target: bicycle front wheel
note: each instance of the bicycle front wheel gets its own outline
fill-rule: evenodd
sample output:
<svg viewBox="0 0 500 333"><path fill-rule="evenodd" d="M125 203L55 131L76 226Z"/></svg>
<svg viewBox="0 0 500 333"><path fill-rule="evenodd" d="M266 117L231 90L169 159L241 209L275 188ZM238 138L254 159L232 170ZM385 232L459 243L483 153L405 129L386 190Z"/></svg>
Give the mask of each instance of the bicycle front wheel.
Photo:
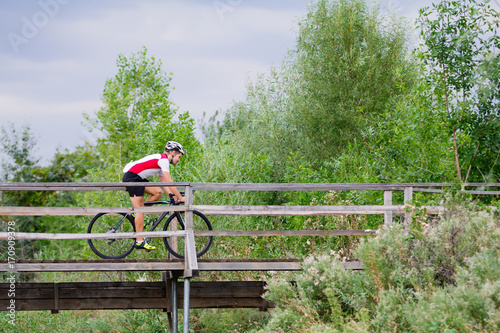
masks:
<svg viewBox="0 0 500 333"><path fill-rule="evenodd" d="M120 233L135 232L135 225L133 215L121 213L120 215L109 213L98 213L91 221L88 227L87 233ZM93 252L103 259L120 259L125 257L131 253L134 248L135 243L135 239L89 239L88 243Z"/></svg>
<svg viewBox="0 0 500 333"><path fill-rule="evenodd" d="M185 248L185 238L182 236L163 237L164 244L170 253L171 252L176 258L184 258ZM185 217L184 212L180 212L180 218L179 220L176 213L170 215L165 224L163 230L166 231L185 230L184 217ZM193 231L203 231L212 230L212 226L207 217L200 212L196 211L193 211ZM197 257L199 257L206 253L212 244L213 236L195 236L195 245Z"/></svg>

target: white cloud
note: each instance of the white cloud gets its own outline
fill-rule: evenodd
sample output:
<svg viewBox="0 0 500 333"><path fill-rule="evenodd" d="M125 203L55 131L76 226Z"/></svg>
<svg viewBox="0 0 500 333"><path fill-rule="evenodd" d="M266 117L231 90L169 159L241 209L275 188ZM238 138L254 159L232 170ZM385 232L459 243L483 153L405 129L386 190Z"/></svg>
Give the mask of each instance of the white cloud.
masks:
<svg viewBox="0 0 500 333"><path fill-rule="evenodd" d="M31 122L33 130L39 133L45 156L58 145L78 144L86 134L80 125L82 112L92 113L99 108L101 94L106 80L116 74L116 60L119 53L126 55L140 51L144 45L148 48L148 54L162 60L165 70L173 73L172 85L176 87L171 96L181 111L189 110L195 118L200 118L204 110L211 115L218 109L227 109L232 101L243 98L248 76L269 71L271 65L279 65L289 49L295 46L296 19L306 14L306 0L270 1L219 1L183 0L160 1L154 0L130 1L121 0L89 1L72 1L61 7L27 44L21 45L16 55L5 39L0 46L0 111L3 123L9 119L21 124L25 121ZM5 36L9 31L20 32L23 17L31 18L41 8L36 3L28 6L28 2L12 2L0 12L1 25L0 32ZM214 4L230 5L221 11ZM401 6L411 7L401 0Z"/></svg>

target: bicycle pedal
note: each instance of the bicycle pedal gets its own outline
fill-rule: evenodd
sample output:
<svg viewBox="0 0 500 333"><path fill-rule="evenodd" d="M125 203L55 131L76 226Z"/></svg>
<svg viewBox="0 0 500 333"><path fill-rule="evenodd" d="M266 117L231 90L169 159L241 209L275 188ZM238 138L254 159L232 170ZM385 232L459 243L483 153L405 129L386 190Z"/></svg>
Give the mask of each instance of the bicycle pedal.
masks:
<svg viewBox="0 0 500 333"><path fill-rule="evenodd" d="M147 252L151 252L151 250L146 249L145 251Z"/></svg>

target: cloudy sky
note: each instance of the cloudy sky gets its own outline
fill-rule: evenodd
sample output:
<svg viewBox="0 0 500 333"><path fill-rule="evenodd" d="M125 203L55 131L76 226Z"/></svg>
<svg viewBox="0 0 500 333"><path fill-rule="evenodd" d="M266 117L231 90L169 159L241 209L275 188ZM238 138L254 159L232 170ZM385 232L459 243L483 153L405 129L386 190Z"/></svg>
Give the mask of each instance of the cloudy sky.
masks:
<svg viewBox="0 0 500 333"><path fill-rule="evenodd" d="M295 46L297 20L306 14L307 0L84 0L28 0L22 1L0 0L0 126L7 127L10 122L18 125L29 124L38 139L38 154L46 164L57 148L71 148L93 138L82 125L82 113L94 113L101 105L100 99L105 80L115 75L117 55L121 53L128 56L141 50L144 45L148 48L148 54L162 60L165 71L173 73L172 85L176 87L171 96L173 101L181 111L189 111L195 119L201 119L204 111L211 116L218 109L225 110L232 102L243 98L247 81L259 73L265 73L273 65L280 65L287 51ZM398 11L400 15L415 19L419 8L430 4L433 0L381 0L382 8Z"/></svg>

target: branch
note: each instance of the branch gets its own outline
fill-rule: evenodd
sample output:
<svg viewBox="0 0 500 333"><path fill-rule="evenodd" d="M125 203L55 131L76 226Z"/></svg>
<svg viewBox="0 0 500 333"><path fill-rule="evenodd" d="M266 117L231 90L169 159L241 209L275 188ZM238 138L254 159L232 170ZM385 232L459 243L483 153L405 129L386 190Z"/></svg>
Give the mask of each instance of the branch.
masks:
<svg viewBox="0 0 500 333"><path fill-rule="evenodd" d="M465 179L465 183L467 183L470 173L472 166L472 164L474 160L477 155L480 145L480 143L478 143L478 145L471 160L470 165L468 169L467 174Z"/></svg>

